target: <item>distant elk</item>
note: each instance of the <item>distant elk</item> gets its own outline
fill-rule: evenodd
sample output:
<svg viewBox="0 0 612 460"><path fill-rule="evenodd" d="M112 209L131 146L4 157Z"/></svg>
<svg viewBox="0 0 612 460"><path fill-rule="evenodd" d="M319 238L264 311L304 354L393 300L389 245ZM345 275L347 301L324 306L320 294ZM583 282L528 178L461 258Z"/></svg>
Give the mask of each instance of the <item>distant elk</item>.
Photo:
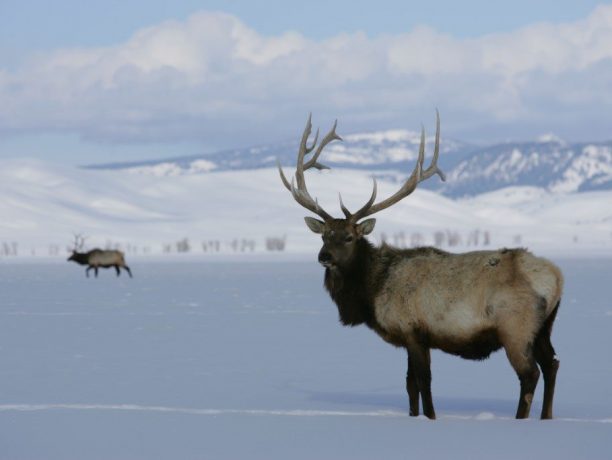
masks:
<svg viewBox="0 0 612 460"><path fill-rule="evenodd" d="M118 277L120 274L120 267L127 271L130 277L132 277L131 269L126 265L123 252L116 250L103 250L96 248L86 252L82 252L86 238L80 235L75 235L71 256L66 260L75 262L81 265L87 265L86 276L89 277L89 272L93 267L96 278L98 275L98 269L114 267Z"/></svg>
<svg viewBox="0 0 612 460"><path fill-rule="evenodd" d="M371 197L362 208L352 213L345 207L340 196L340 205L345 218L333 218L311 196L305 183L304 170L328 168L317 161L325 146L332 141L342 139L335 133L336 123L317 147L318 131L312 144L308 145L312 126L309 118L300 143L294 180L289 182L278 164L282 182L299 204L322 219L305 217L309 230L322 235L323 245L317 258L325 268L325 287L338 308L340 320L346 326L366 325L387 342L408 351L408 366L406 386L411 416L419 416L419 395L426 417L436 419L431 392L430 349L437 349L468 359L483 360L502 346L520 381L520 396L515 418L527 418L541 370L544 378L544 394L541 419L551 419L556 376L559 363L550 339L552 328L559 306L563 284L562 273L553 263L533 255L525 249L505 249L454 254L432 247L400 249L384 244L376 248L364 237L374 230L375 219L362 219L391 206L412 193L419 183L436 174L444 181L445 177L437 165L439 152L440 122L437 114L434 152L430 166L424 170L425 135L422 129L418 157L414 170L396 193L376 203L377 185L375 179ZM311 158L305 162L305 156L314 152Z"/></svg>

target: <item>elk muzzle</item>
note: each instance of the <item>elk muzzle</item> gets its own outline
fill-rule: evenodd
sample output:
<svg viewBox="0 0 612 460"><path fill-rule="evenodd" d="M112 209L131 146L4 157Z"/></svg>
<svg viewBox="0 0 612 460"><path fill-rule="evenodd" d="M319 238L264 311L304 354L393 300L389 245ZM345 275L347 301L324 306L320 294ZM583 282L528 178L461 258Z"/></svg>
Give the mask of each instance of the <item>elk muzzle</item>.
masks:
<svg viewBox="0 0 612 460"><path fill-rule="evenodd" d="M327 247L322 247L318 255L318 260L320 264L327 268L329 268L333 266L333 258L331 254L326 248Z"/></svg>

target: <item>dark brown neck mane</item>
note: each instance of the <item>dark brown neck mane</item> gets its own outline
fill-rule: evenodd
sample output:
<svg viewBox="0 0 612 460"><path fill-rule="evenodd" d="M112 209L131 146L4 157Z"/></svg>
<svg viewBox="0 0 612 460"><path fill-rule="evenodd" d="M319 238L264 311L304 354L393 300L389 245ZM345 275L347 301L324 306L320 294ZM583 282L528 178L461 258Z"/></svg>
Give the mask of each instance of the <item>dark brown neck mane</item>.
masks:
<svg viewBox="0 0 612 460"><path fill-rule="evenodd" d="M73 252L71 259L72 260L77 263L81 265L87 265L88 263L89 256L89 252L83 252L85 253L77 252Z"/></svg>
<svg viewBox="0 0 612 460"><path fill-rule="evenodd" d="M373 302L382 285L388 265L383 263L380 254L380 248L375 247L364 238L358 240L355 256L347 267L326 268L325 275L325 286L337 306L342 324L350 326L365 324L376 330L376 321L374 315L374 307Z"/></svg>
<svg viewBox="0 0 612 460"><path fill-rule="evenodd" d="M89 263L89 259L92 254L98 252L102 252L99 248L95 248L91 250L86 252L73 252L71 259L72 260L77 263L81 265L88 265Z"/></svg>

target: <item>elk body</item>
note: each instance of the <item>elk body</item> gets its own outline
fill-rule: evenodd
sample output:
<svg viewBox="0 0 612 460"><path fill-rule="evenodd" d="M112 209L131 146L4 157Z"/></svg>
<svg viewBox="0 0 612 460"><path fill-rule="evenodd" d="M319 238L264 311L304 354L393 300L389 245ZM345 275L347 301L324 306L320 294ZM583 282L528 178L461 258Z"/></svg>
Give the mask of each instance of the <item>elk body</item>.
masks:
<svg viewBox="0 0 612 460"><path fill-rule="evenodd" d="M438 349L467 359L482 360L498 349L503 348L520 381L520 393L516 418L528 418L534 393L541 371L544 379L544 395L541 418L551 419L556 375L559 365L550 337L562 293L563 279L561 272L554 264L523 249L506 249L455 254L432 247L400 249L384 244L377 248L364 237L374 229L375 219L362 219L390 206L412 193L420 182L437 173L443 181L445 176L437 166L439 147L439 117L437 117L435 148L431 165L423 170L425 143L423 131L416 168L397 193L376 204L376 180L371 197L361 209L352 213L340 202L345 218L333 218L318 205L308 192L304 178L304 171L312 167L319 169L326 168L317 161L325 145L338 138L334 126L320 143L310 160L304 163L305 155L312 153L316 145L316 138L311 147L307 145L311 130L310 118L300 142L295 180L289 183L279 165L281 179L298 203L323 219L305 217L306 224L314 232L322 235L323 245L317 258L325 268L325 287L336 304L342 324L349 326L365 324L387 342L408 351L408 366L406 385L411 416L419 415L419 398L427 418L435 419L431 390L430 349Z"/></svg>
<svg viewBox="0 0 612 460"><path fill-rule="evenodd" d="M114 267L118 277L120 274L120 268L123 268L132 277L131 269L126 264L123 252L116 250L103 250L96 248L86 252L79 252L79 249L82 249L85 239L75 235L75 246L70 257L66 260L75 262L81 265L87 265L86 276L89 277L89 272L92 268L97 278L99 268L109 268Z"/></svg>

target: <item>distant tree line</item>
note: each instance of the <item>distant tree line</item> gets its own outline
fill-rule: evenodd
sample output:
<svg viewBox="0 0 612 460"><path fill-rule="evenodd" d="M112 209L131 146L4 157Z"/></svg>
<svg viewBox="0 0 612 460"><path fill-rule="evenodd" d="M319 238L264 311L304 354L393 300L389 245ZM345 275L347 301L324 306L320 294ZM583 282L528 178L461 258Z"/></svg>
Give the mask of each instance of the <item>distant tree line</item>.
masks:
<svg viewBox="0 0 612 460"><path fill-rule="evenodd" d="M210 239L202 240L199 244L200 252L209 253L219 253L223 252L242 253L255 252L258 246L256 240L252 238L234 238L230 240L224 241L217 239ZM194 252L198 246L193 244L189 239L185 237L174 242L162 244L162 252L166 254L171 253L187 253ZM286 243L286 234L281 237L275 236L266 237L264 243L265 251L284 251Z"/></svg>
<svg viewBox="0 0 612 460"><path fill-rule="evenodd" d="M429 234L418 231L412 232L400 231L392 234L380 233L378 238L381 243L387 243L397 247L404 248L431 245L441 248L466 247L488 247L493 245L491 230L475 229L462 233L456 230L437 230ZM219 253L253 253L260 247L269 252L284 252L287 247L287 235L272 235L264 237L261 247L254 238L238 237L223 241L219 239L205 239L195 243L187 237L180 238L175 241L162 243L161 250L162 254L179 253L193 253L197 252L210 254ZM121 243L108 239L101 248L119 250L127 254L136 255L147 255L156 252L152 245L139 245L131 243ZM18 241L0 241L0 257L13 257L26 254L34 256L39 255L35 248L27 248L20 252L20 247ZM56 243L47 245L46 255L54 257L62 255L62 246ZM514 233L511 237L511 243L514 247L523 245L523 235ZM570 241L576 245L581 241L577 235L572 235ZM45 254L44 248L40 254Z"/></svg>
<svg viewBox="0 0 612 460"><path fill-rule="evenodd" d="M442 231L440 230L433 232L430 239L421 232L414 232L408 233L401 231L388 236L385 232L380 234L380 239L382 243L387 243L400 248L415 247L432 244L437 247L455 247L464 245L470 247L485 247L491 245L491 232L487 230L474 229L463 235L459 231L447 229Z"/></svg>
<svg viewBox="0 0 612 460"><path fill-rule="evenodd" d="M17 242L13 241L11 242L2 242L0 245L0 256L18 256L19 254L19 246Z"/></svg>

